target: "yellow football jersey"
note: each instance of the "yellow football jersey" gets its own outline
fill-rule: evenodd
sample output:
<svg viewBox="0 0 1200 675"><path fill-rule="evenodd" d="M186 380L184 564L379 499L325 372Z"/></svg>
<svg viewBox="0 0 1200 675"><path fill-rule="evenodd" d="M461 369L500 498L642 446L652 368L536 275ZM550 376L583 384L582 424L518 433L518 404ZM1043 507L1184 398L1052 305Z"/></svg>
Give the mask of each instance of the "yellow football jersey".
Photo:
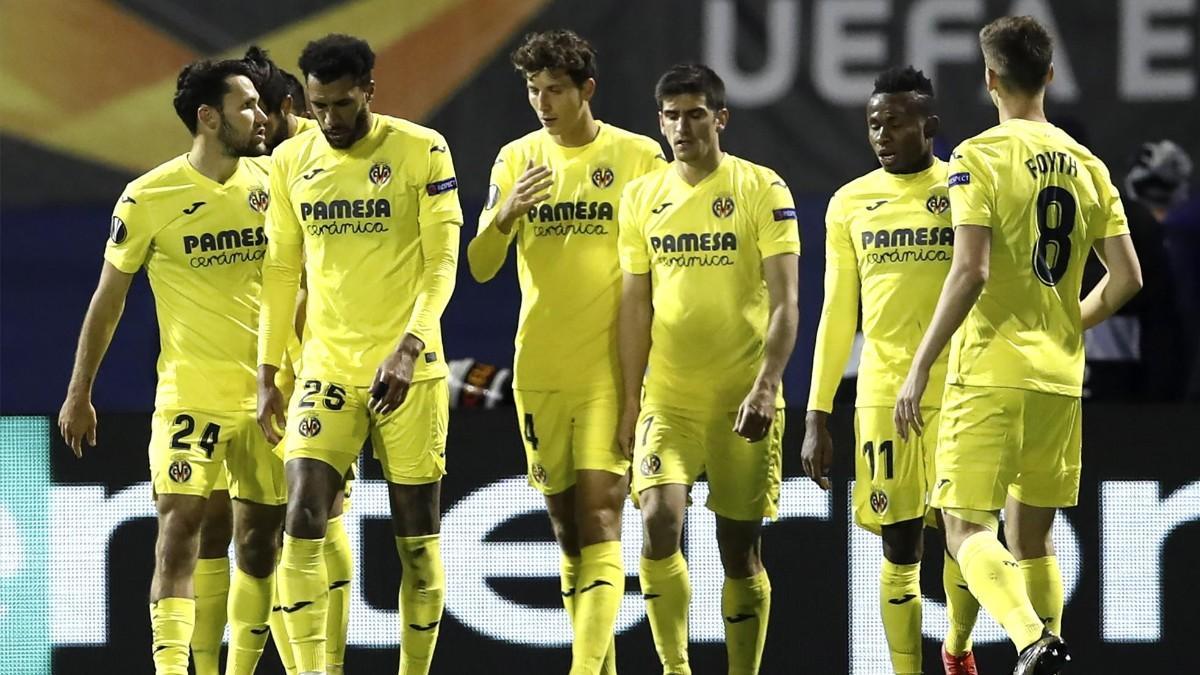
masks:
<svg viewBox="0 0 1200 675"><path fill-rule="evenodd" d="M368 134L347 150L332 148L321 133L303 133L284 142L275 150L271 182L276 201L271 205L267 228L271 246L266 272L264 323L259 345L261 362L279 366L290 333L294 296L275 298L279 288L286 284L297 285L301 250L308 283L306 336L302 353L301 377L368 387L379 365L410 331L426 344L415 366L414 382L447 375L439 321L454 279L441 297L432 297L430 275L443 272L446 261L439 258L446 250L453 265L462 218L451 154L441 134L411 122L375 113ZM454 242L431 240L449 224ZM274 274L285 268L298 274L281 282Z"/></svg>
<svg viewBox="0 0 1200 675"><path fill-rule="evenodd" d="M234 174L222 185L198 172L182 154L129 183L114 209L104 259L123 272L133 273L145 266L154 296L160 335L156 407L219 411L252 410L256 407L255 350L262 262L265 252L264 215L268 207L268 158L242 158Z"/></svg>
<svg viewBox="0 0 1200 675"><path fill-rule="evenodd" d="M297 122L296 130L293 136L297 136L305 132L312 130L319 129L319 125L317 121L313 119L297 115L295 118Z"/></svg>
<svg viewBox="0 0 1200 675"><path fill-rule="evenodd" d="M622 188L630 181L664 164L661 147L652 139L601 123L598 135L589 145L572 148L559 146L545 130L541 129L503 146L492 169L487 201L479 220L478 233L467 251L473 275L482 280L490 279L503 264L509 244L516 239L517 265L522 301L515 344L514 386L523 390L548 391L617 388L620 380L616 354L616 320L621 288L621 274L617 258L617 211ZM492 226L498 207L530 164L549 167L553 181L549 198L518 219L507 236Z"/></svg>
<svg viewBox="0 0 1200 675"><path fill-rule="evenodd" d="M949 366L950 383L1021 388L1080 397L1084 365L1083 334L1080 309L1081 281L1085 262L1095 240L1129 233L1123 206L1104 164L1065 132L1050 124L1012 119L961 143L951 157L948 181L954 225L977 225L992 228L989 278L979 298L952 341Z"/></svg>
<svg viewBox="0 0 1200 675"><path fill-rule="evenodd" d="M672 163L627 185L619 209L619 252L621 268L630 274L651 274L653 312L650 355L644 387L645 403L694 410L735 411L752 387L763 359L770 304L761 263L765 257L799 253L800 241L793 198L786 185L775 172L726 153L717 169L693 187L683 180Z"/></svg>
<svg viewBox="0 0 1200 675"><path fill-rule="evenodd" d="M935 158L932 167L914 174L891 174L880 168L845 185L835 193L827 207L825 301L818 330L808 409L830 411L849 356L861 310L864 342L858 371L857 406L892 406L905 379L914 354L932 318L952 257L953 233L946 183L948 165ZM946 354L935 361L921 405L939 408L946 375Z"/></svg>

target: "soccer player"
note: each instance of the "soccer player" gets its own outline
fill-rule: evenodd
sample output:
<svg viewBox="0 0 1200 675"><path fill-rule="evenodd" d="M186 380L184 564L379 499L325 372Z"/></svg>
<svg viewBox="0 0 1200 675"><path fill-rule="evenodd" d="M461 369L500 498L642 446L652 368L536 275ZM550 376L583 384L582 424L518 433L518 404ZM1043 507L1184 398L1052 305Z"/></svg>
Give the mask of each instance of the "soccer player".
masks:
<svg viewBox="0 0 1200 675"><path fill-rule="evenodd" d="M895 403L895 424L902 440L927 429L921 402L938 356L953 336L938 434L933 506L943 510L949 552L958 562L971 591L1004 628L1020 653L1015 673L1058 673L1070 656L1059 635L1064 591L1050 536L1056 509L1076 505L1081 461L1081 386L1084 366L1083 331L1110 316L1141 288L1141 274L1121 202L1104 163L1044 117L1044 93L1053 76L1051 36L1031 17L1003 17L985 26L980 33L988 90L999 111L999 125L963 142L952 152L948 181L955 240L952 264L934 314ZM1089 251L1094 249L1109 271L1095 289L1080 302L1082 270ZM997 538L998 511L1003 508L1008 551Z"/></svg>
<svg viewBox="0 0 1200 675"><path fill-rule="evenodd" d="M354 472L354 464L347 470L344 489L338 491L330 511L323 552L330 583L329 609L326 627L326 668L331 675L341 675L343 668L349 617L350 589L353 573L352 551L341 518L344 509L348 506ZM252 45L243 57L250 68L253 81L261 96L261 105L267 117L266 128L268 149L273 151L283 140L318 127L314 120L298 115L307 112L307 101L298 79L278 67L261 48ZM276 379L286 400L293 392L302 347L301 342L305 327L307 289L302 279L296 302L295 330L288 336L286 356ZM282 663L288 673L296 673L278 592L278 583L269 626Z"/></svg>
<svg viewBox="0 0 1200 675"><path fill-rule="evenodd" d="M881 167L845 185L835 193L827 208L825 298L818 330L802 457L806 473L824 489L829 489L828 471L833 461L833 442L826 423L854 341L861 303L864 340L859 370L855 420L854 518L858 525L882 537L884 559L880 573L880 610L895 674L918 674L922 672L920 565L936 434L903 441L896 436L891 414L895 399L924 327L928 325L950 264L953 240L946 183L947 165L933 155L933 139L939 127L932 82L921 72L910 67L889 69L878 76L866 109L868 139ZM943 658L948 675L976 673L969 637L980 606L959 584L965 584L956 563L946 556L943 577L950 622ZM932 365L931 385L921 403L928 426L935 430L947 363L943 356Z"/></svg>
<svg viewBox="0 0 1200 675"><path fill-rule="evenodd" d="M467 248L471 274L481 282L491 279L502 266L510 243L517 241L517 264L523 300L516 342L514 398L525 444L529 483L544 494L553 529L562 551L561 593L575 632L572 674L614 673L613 628L624 591L620 536L629 462L615 442L619 411L620 378L616 350L616 321L622 278L617 258L617 209L623 185L664 163L656 141L595 120L590 105L596 89L597 60L590 44L570 30L529 34L510 59L524 81L528 99L542 127L502 147L492 169L488 198L479 221L479 232Z"/></svg>
<svg viewBox="0 0 1200 675"><path fill-rule="evenodd" d="M179 75L174 101L176 112L193 135L192 149L129 183L113 212L102 274L82 328L72 379L58 420L64 439L80 457L83 440L95 445L96 417L89 397L96 373L120 317L133 274L145 267L154 293L161 338L157 392L149 452L158 523L154 576L150 593L154 664L159 674L186 674L196 606L193 583L206 500L227 464L238 566L229 593L236 608L226 673L251 673L264 645L277 547L275 533L281 525L285 495L282 464L255 425L255 339L262 260L265 253L264 216L268 203L266 163L251 158L265 153L265 117L245 64L240 61L200 61L186 67Z"/></svg>
<svg viewBox="0 0 1200 675"><path fill-rule="evenodd" d="M307 272L307 332L297 387L286 416L287 442L285 448L289 501L280 571L280 598L299 673L325 672L329 577L322 551L331 505L368 435L389 486L395 541L403 568L400 591L402 675L429 672L443 607L444 577L440 553L440 480L445 471L445 440L448 417L447 368L440 335L440 318L454 286L461 215L450 151L440 134L410 122L371 112L374 55L366 41L334 33L306 45L299 60L311 107L322 133L304 133L281 144L273 156L272 186L275 196L269 214L259 349L259 423L270 440L278 441L285 418L282 395L274 381L288 342L302 264Z"/></svg>
<svg viewBox="0 0 1200 675"><path fill-rule="evenodd" d="M777 514L784 419L781 378L794 344L798 320L798 257L800 245L793 197L776 172L721 151L720 136L729 122L723 81L704 65L677 65L660 77L655 89L661 131L674 151L674 162L625 186L619 210L619 252L623 281L619 320L619 354L625 392L617 439L634 464L633 491L640 501L645 537L639 575L655 643L665 673L689 675L687 625L690 586L680 538L690 486L705 471L710 485L707 505L715 514L718 545L726 577L721 597L730 674L757 673L766 636L770 604L770 584L760 556L761 522Z"/></svg>

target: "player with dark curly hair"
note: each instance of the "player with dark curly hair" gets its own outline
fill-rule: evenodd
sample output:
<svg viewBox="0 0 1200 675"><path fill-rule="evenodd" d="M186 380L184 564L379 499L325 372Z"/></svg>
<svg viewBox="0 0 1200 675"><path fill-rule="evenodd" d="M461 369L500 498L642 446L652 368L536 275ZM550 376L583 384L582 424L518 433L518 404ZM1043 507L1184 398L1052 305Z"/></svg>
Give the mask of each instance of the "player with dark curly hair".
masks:
<svg viewBox="0 0 1200 675"><path fill-rule="evenodd" d="M623 185L661 164L661 147L653 140L595 120L591 106L596 90L596 55L591 45L572 31L554 30L527 35L511 57L540 128L502 147L493 166L488 197L467 254L472 274L480 282L491 280L504 263L509 246L515 242L522 303L516 341L514 397L525 446L529 484L544 494L551 523L562 552L561 583L563 601L574 628L572 673L616 673L612 630L625 588L620 539L628 462L614 441L620 403L615 336L621 278L616 249L618 201Z"/></svg>
<svg viewBox="0 0 1200 675"><path fill-rule="evenodd" d="M462 216L449 148L439 133L411 122L372 112L374 54L366 41L333 33L308 44L298 60L320 133L305 133L280 145L274 154L259 345L259 424L269 439L278 440L285 423L288 508L278 579L281 605L298 672L329 672L326 631L332 580L323 552L333 500L368 436L388 485L396 544L403 570L399 594L402 675L429 673L444 603L444 575L440 551L440 485L444 474L448 413L447 368L439 320L453 289ZM274 382L291 332L302 265L308 289L306 334L295 392L285 416L283 395Z"/></svg>
<svg viewBox="0 0 1200 675"><path fill-rule="evenodd" d="M953 239L946 182L947 164L933 156L933 140L939 129L932 81L911 67L896 67L880 73L866 107L868 139L881 167L840 187L829 202L826 219L826 270L824 303L817 335L802 457L806 473L825 490L831 488L827 475L834 458L833 440L825 426L853 344L861 310L864 342L858 372L854 449L854 517L858 526L881 536L884 558L880 571L880 612L894 673L922 673L922 599L920 573L925 525L933 520L926 503L932 490L936 432L900 440L892 423L892 405L921 336L921 327L928 325L951 261ZM943 577L949 622L943 662L948 675L975 675L970 636L980 606L967 590L956 561L945 555ZM930 431L936 428L947 361L944 355L936 363L931 386L922 404Z"/></svg>

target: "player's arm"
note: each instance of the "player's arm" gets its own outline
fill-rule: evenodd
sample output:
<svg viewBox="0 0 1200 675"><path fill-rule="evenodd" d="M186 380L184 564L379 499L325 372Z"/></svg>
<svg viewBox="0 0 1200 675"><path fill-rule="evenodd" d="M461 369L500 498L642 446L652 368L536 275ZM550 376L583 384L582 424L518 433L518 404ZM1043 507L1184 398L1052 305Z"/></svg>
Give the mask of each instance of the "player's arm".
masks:
<svg viewBox="0 0 1200 675"><path fill-rule="evenodd" d="M427 183L419 194L418 207L418 221L423 262L423 271L410 319L396 347L378 367L371 388L371 409L381 414L386 414L398 408L405 400L414 375L417 358L438 333L440 320L454 289L457 268L460 233L463 221L456 180L451 154L445 140L439 136L434 142L445 149L441 152L430 152Z"/></svg>
<svg viewBox="0 0 1200 675"><path fill-rule="evenodd" d="M122 271L106 259L95 291L92 297L82 326L67 394L59 413L58 423L63 439L78 457L82 457L82 444L85 439L93 448L96 444L97 417L91 400L92 389L98 370L122 315L126 299L134 274Z"/></svg>
<svg viewBox="0 0 1200 675"><path fill-rule="evenodd" d="M622 288L618 314L618 354L621 376L622 409L617 430L617 443L626 457L632 458L634 434L640 410L642 386L651 346L651 332L653 312L653 292L650 271L650 259L641 225L642 214L638 210L637 183L630 183L623 189L618 208L618 258L622 273Z"/></svg>
<svg viewBox="0 0 1200 675"><path fill-rule="evenodd" d="M833 462L833 442L827 427L827 419L833 408L833 400L849 359L857 327L860 289L855 253L847 231L840 221L835 196L826 219L826 268L824 282L824 299L815 343L808 409L805 421L805 433L802 445L802 463L805 473L823 489L830 489L831 485L827 477Z"/></svg>
<svg viewBox="0 0 1200 675"><path fill-rule="evenodd" d="M1098 216L1090 220L1099 224L1096 240L1092 247L1106 268L1106 273L1100 282L1081 302L1081 316L1083 329L1090 329L1114 314L1142 288L1142 276L1140 263L1129 233L1127 218L1118 191L1112 183L1108 170L1103 164L1097 161L1093 170L1098 196Z"/></svg>
<svg viewBox="0 0 1200 675"><path fill-rule="evenodd" d="M1141 290L1143 283L1140 264L1130 236L1126 234L1097 240L1093 248L1106 268L1106 274L1081 303L1082 324L1085 330L1094 327L1111 316Z"/></svg>
<svg viewBox="0 0 1200 675"><path fill-rule="evenodd" d="M991 246L991 227L977 225L959 225L955 230L954 248L951 268L946 279L931 322L915 354L906 380L899 393L894 413L894 422L901 438L907 440L910 426L918 435L923 432L924 422L920 412L920 403L928 382L930 369L977 300L988 278Z"/></svg>
<svg viewBox="0 0 1200 675"><path fill-rule="evenodd" d="M487 201L480 217L477 234L468 245L468 266L472 275L481 284L493 278L503 265L516 223L531 207L549 198L549 189L553 182L549 168L544 166L534 166L532 160L526 161L523 171L519 176L513 176L516 169L511 163L518 161L512 156L502 153L493 166Z"/></svg>
<svg viewBox="0 0 1200 675"><path fill-rule="evenodd" d="M622 382L622 397L623 403L617 437L618 444L626 457L632 457L634 434L639 413L642 384L647 365L651 343L652 305L652 288L650 274L624 272L618 320L618 352Z"/></svg>
<svg viewBox="0 0 1200 675"><path fill-rule="evenodd" d="M268 243L264 261L259 322L258 357L258 423L268 442L279 443L286 424L286 406L282 393L277 387L275 378L284 357L290 332L296 329L297 295L301 280L303 253L303 242L300 224L291 206L288 183L290 174L281 162L275 162L271 177L271 197L266 224Z"/></svg>
<svg viewBox="0 0 1200 675"><path fill-rule="evenodd" d="M777 399L784 371L794 346L798 324L798 255L793 253L782 253L764 259L762 263L769 301L769 318L764 347L764 357L752 388L739 407L733 429L737 434L752 442L760 440L766 436L775 417Z"/></svg>

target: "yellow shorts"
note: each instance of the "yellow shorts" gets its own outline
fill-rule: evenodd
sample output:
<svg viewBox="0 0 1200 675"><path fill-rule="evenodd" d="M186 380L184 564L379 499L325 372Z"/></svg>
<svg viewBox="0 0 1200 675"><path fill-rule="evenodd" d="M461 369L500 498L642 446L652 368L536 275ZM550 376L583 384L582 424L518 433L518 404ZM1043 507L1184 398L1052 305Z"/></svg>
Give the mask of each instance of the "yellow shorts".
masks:
<svg viewBox="0 0 1200 675"><path fill-rule="evenodd" d="M156 410L152 418L152 432L149 450L151 478L155 494L184 494L206 497L221 484L227 467L229 476L225 482L232 498L270 505L286 504L286 487L282 463L258 428L254 411L217 412L172 408Z"/></svg>
<svg viewBox="0 0 1200 675"><path fill-rule="evenodd" d="M1025 504L1042 507L1068 507L1077 504L1081 466L1081 402L1079 398L1012 388L947 385L943 400L942 417L936 459L936 478L932 501L934 507L995 511L1002 508L1008 494Z"/></svg>
<svg viewBox="0 0 1200 675"><path fill-rule="evenodd" d="M285 447L285 460L300 458L315 459L329 464L343 476L357 458L369 435L375 457L380 461L384 478L391 483L415 485L436 482L445 474L445 453L449 411L448 387L445 378L413 382L403 405L384 416L369 410L370 394L367 387L357 387L310 379L299 380L289 407Z"/></svg>
<svg viewBox="0 0 1200 675"><path fill-rule="evenodd" d="M579 470L600 470L622 475L628 470L629 462L622 454L615 440L619 413L618 397L615 391L588 392L532 391L514 390L514 397L526 455L528 482L547 496L560 493L575 485L575 472Z"/></svg>
<svg viewBox="0 0 1200 675"><path fill-rule="evenodd" d="M854 419L856 444L853 500L855 521L860 527L879 535L883 526L925 517L928 510L928 499L934 473L934 460L937 444L939 411L935 409L921 409L926 426L922 436L911 435L906 443L895 432L892 407L863 407L856 410Z"/></svg>
<svg viewBox="0 0 1200 675"><path fill-rule="evenodd" d="M648 404L640 413L635 436L633 489L636 494L656 485L679 484L691 486L702 473L706 474L709 485L708 508L719 516L734 520L750 521L777 515L782 469L782 441L785 424L785 413L780 407L765 439L752 443L734 433L733 427L737 412L726 413L688 410Z"/></svg>

